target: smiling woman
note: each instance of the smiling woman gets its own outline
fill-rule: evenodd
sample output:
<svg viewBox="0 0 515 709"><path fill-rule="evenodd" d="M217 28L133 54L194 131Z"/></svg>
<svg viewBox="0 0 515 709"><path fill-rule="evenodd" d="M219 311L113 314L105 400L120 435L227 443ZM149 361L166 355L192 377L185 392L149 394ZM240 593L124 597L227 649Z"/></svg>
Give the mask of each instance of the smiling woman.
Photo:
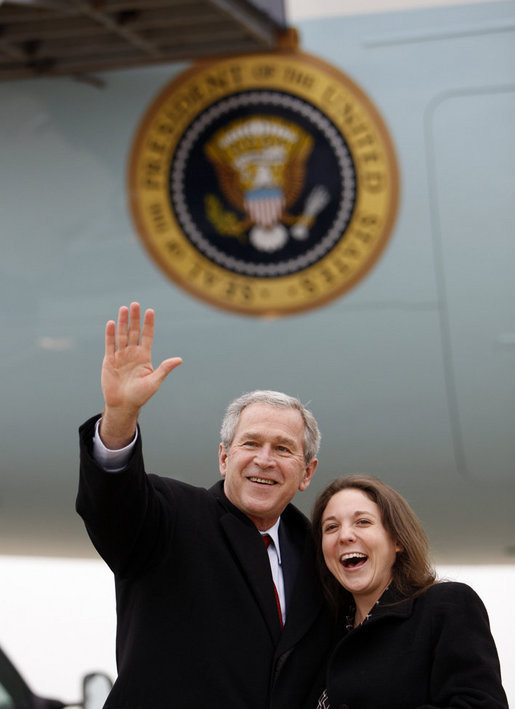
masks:
<svg viewBox="0 0 515 709"><path fill-rule="evenodd" d="M326 690L320 698L318 709L345 706L358 706L362 709L410 709L417 706L507 709L508 705L502 685L497 651L490 631L487 612L479 596L467 585L453 582L437 583L435 573L429 562L429 543L420 522L405 500L394 490L376 478L365 476L348 476L334 481L319 496L314 506L313 525L318 565L325 592L334 610L340 638L329 661L326 674Z"/></svg>
<svg viewBox="0 0 515 709"><path fill-rule="evenodd" d="M372 607L392 581L393 568L398 553L403 553L403 549L392 537L383 524L380 509L363 491L355 488L341 490L332 496L325 509L322 521L322 549L325 562L330 572L341 585L353 595L356 607L354 627L364 621Z"/></svg>

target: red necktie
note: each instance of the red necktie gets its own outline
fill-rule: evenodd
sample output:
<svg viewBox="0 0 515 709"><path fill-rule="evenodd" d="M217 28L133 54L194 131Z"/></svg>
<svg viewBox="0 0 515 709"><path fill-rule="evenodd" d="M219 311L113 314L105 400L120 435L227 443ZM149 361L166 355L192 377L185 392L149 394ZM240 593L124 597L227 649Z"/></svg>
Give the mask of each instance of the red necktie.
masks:
<svg viewBox="0 0 515 709"><path fill-rule="evenodd" d="M274 582L274 590L279 619L281 628L282 630L283 626L282 611L281 609L279 596ZM266 535L262 535L263 540L265 545L267 549L272 541L272 537L268 534L264 534Z"/></svg>

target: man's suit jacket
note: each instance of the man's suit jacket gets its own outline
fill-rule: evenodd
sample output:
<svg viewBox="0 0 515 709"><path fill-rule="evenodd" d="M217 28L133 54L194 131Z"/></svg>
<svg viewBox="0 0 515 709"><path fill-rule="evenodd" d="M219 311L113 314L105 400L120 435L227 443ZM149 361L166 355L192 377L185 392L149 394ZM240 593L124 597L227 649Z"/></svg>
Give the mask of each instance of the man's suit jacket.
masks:
<svg viewBox="0 0 515 709"><path fill-rule="evenodd" d="M336 648L328 666L327 683L330 708L337 709L509 709L502 686L497 652L490 632L487 612L480 598L470 587L462 583L442 582L431 587L419 597L405 601L393 588L385 593L367 621L344 635Z"/></svg>
<svg viewBox="0 0 515 709"><path fill-rule="evenodd" d="M81 470L76 509L83 518L93 544L115 574L117 611L117 652L118 678L105 707L114 708L146 709L180 707L191 709L298 709L316 706L322 667L330 641L330 624L315 571L314 554L308 521L296 508L289 504L281 517L280 534L287 603L286 625L281 633L267 551L257 528L224 496L222 480L208 491L168 478L144 474L140 435L128 467L119 473L105 473L92 458L91 445L96 417L81 426Z"/></svg>

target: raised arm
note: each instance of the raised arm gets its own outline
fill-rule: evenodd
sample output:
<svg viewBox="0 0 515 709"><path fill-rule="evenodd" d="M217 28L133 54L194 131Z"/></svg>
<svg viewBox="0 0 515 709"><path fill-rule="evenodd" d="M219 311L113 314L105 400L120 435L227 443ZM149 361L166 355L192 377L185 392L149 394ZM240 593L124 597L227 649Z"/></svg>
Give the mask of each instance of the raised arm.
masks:
<svg viewBox="0 0 515 709"><path fill-rule="evenodd" d="M100 426L100 436L105 445L112 449L122 448L131 441L135 433L139 411L158 389L168 374L183 361L178 357L166 359L154 370L151 361L151 352L154 333L154 311L150 309L145 311L142 329L139 303L133 302L128 309L125 305L119 309L117 324L112 320L107 322L105 333L105 355L103 360L101 381L104 400L104 410Z"/></svg>

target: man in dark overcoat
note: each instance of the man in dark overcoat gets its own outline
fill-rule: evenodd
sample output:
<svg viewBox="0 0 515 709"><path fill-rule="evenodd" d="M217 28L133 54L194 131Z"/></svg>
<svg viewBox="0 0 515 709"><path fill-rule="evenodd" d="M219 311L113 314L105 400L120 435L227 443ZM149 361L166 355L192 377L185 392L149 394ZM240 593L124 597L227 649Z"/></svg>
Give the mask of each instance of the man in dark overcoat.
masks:
<svg viewBox="0 0 515 709"><path fill-rule="evenodd" d="M109 709L307 709L315 705L323 681L321 672L330 640L329 622L314 566L314 553L308 520L290 503L297 491L306 489L315 473L320 436L314 417L298 400L278 392L258 391L241 396L228 407L222 426L218 466L223 479L207 491L167 477L145 474L138 414L181 358L169 358L153 370L150 351L154 334L154 312L146 310L142 329L139 304L133 303L119 309L118 322L107 322L105 354L102 369L103 413L81 426L81 470L77 505L93 544L115 574L117 617L117 679L105 706Z"/></svg>

